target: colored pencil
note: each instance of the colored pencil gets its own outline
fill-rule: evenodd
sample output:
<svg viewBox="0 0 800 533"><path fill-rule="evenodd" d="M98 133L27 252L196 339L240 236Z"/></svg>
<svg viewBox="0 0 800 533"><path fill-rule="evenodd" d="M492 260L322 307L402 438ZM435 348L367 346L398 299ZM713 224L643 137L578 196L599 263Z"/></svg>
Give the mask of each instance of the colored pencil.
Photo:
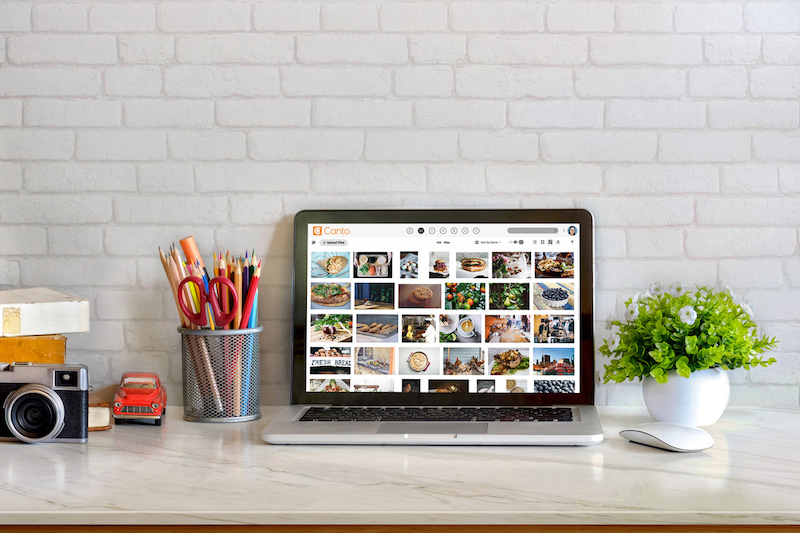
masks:
<svg viewBox="0 0 800 533"><path fill-rule="evenodd" d="M187 327L188 320L181 308L179 302L179 297L177 288L176 279L172 272L169 262L160 246L158 248L161 261L169 282L170 286L182 326Z"/></svg>
<svg viewBox="0 0 800 533"><path fill-rule="evenodd" d="M237 301L236 312L234 320L234 329L240 329L241 324L243 300L242 297L242 271L241 262L237 259L234 274L234 283L237 295Z"/></svg>
<svg viewBox="0 0 800 533"><path fill-rule="evenodd" d="M252 283L247 294L246 302L242 314L242 324L249 324L250 313L251 313L260 277L261 270L260 265L254 271Z"/></svg>
<svg viewBox="0 0 800 533"><path fill-rule="evenodd" d="M220 300L222 307L223 312L227 314L230 310L230 306L229 297L228 291L220 287ZM218 271L218 275L223 275L226 271L225 258L220 256ZM229 329L229 324L226 324L222 329Z"/></svg>

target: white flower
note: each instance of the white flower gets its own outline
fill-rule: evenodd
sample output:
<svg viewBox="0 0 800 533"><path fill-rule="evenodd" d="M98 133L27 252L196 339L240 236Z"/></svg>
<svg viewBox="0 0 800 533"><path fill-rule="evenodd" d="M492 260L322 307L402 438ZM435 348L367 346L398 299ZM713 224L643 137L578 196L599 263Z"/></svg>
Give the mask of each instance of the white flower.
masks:
<svg viewBox="0 0 800 533"><path fill-rule="evenodd" d="M746 301L742 301L740 304L741 308L751 317L753 316L753 310L751 305Z"/></svg>
<svg viewBox="0 0 800 533"><path fill-rule="evenodd" d="M653 284L649 286L649 291L654 297L658 297L660 296L664 293L664 289L660 282L658 282Z"/></svg>
<svg viewBox="0 0 800 533"><path fill-rule="evenodd" d="M725 292L729 294L729 296L733 299L735 299L735 295L731 288L729 286L725 285Z"/></svg>
<svg viewBox="0 0 800 533"><path fill-rule="evenodd" d="M606 319L605 326L606 330L611 330L613 326L613 322L614 320L612 316L610 316Z"/></svg>
<svg viewBox="0 0 800 533"><path fill-rule="evenodd" d="M634 321L639 315L639 307L637 303L633 302L628 306L626 308L625 313L625 317L628 322Z"/></svg>
<svg viewBox="0 0 800 533"><path fill-rule="evenodd" d="M689 325L693 325L697 317L697 313L692 306L688 305L684 307L679 311L679 317L681 321Z"/></svg>
<svg viewBox="0 0 800 533"><path fill-rule="evenodd" d="M652 298L653 296L649 290L647 291L646 291L640 296L639 301L644 301Z"/></svg>
<svg viewBox="0 0 800 533"><path fill-rule="evenodd" d="M619 347L620 341L620 337L618 334L614 334L613 336L608 339L607 338L606 344L608 348L611 352L613 352Z"/></svg>
<svg viewBox="0 0 800 533"><path fill-rule="evenodd" d="M684 294L686 290L682 282L678 282L671 285L669 289L670 294L675 297L679 297Z"/></svg>

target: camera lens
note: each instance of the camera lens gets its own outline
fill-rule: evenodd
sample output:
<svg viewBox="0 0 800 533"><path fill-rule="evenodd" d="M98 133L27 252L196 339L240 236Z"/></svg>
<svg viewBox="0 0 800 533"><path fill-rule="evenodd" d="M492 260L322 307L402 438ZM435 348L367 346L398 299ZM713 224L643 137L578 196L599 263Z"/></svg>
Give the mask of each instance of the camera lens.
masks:
<svg viewBox="0 0 800 533"><path fill-rule="evenodd" d="M4 405L6 425L15 437L26 442L38 442L48 440L57 437L64 427L64 408L63 401L52 389L38 384L28 384L13 392L7 397Z"/></svg>
<svg viewBox="0 0 800 533"><path fill-rule="evenodd" d="M55 411L52 403L44 400L40 397L35 397L29 396L20 400L12 411L12 422L18 428L20 432L31 438L41 438L54 430L56 420Z"/></svg>

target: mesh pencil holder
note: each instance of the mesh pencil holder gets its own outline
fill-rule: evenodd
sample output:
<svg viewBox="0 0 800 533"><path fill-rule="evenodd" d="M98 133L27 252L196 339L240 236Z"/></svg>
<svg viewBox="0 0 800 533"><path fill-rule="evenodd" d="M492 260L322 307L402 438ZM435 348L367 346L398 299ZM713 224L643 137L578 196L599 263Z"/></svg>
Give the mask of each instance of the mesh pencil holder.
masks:
<svg viewBox="0 0 800 533"><path fill-rule="evenodd" d="M259 334L263 329L262 325L252 329L224 330L196 330L178 327L182 337L182 359L184 418L189 421L206 422L235 422L253 420L261 418L260 407Z"/></svg>

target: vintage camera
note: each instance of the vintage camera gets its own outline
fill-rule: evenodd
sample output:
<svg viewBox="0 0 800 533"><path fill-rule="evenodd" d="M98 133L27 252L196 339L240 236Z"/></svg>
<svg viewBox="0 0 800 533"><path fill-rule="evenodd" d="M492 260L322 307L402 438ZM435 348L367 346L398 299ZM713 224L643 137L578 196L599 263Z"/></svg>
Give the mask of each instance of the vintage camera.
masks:
<svg viewBox="0 0 800 533"><path fill-rule="evenodd" d="M50 442L83 443L88 439L88 369L82 365L58 365L23 363L0 365L0 405L2 409L0 420L0 440L19 440L30 443Z"/></svg>

